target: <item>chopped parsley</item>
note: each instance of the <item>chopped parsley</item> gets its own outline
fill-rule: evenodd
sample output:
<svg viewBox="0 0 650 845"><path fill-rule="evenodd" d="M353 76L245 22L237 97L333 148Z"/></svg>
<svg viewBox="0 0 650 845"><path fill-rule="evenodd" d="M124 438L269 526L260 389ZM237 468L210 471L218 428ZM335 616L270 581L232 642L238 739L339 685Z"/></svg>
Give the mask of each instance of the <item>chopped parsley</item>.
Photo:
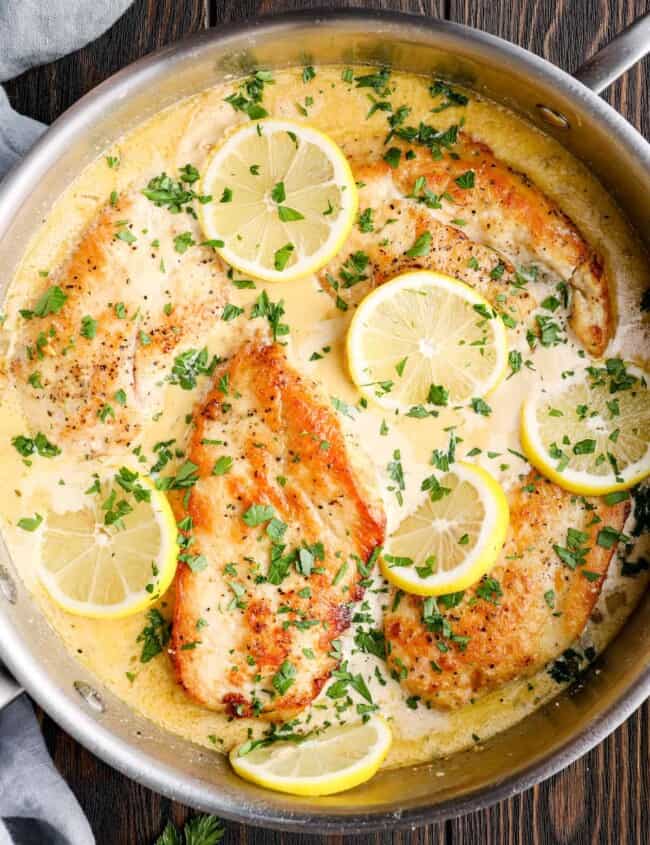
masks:
<svg viewBox="0 0 650 845"><path fill-rule="evenodd" d="M399 165L401 157L401 150L396 147L390 147L386 152L383 157L386 162L391 168L396 169Z"/></svg>
<svg viewBox="0 0 650 845"><path fill-rule="evenodd" d="M367 208L359 215L357 223L360 232L365 233L369 233L374 231L373 216L373 211L371 208Z"/></svg>
<svg viewBox="0 0 650 845"><path fill-rule="evenodd" d="M438 501L451 493L451 489L441 485L436 476L432 474L432 475L424 479L421 484L421 490L425 492L429 491L429 495L432 502Z"/></svg>
<svg viewBox="0 0 650 845"><path fill-rule="evenodd" d="M285 694L295 682L296 674L296 669L294 665L288 661L286 659L281 665L278 670L273 676L272 681L272 685L276 692L281 696Z"/></svg>
<svg viewBox="0 0 650 845"><path fill-rule="evenodd" d="M221 317L222 321L228 322L238 317L244 313L244 308L235 305L228 302L224 307L224 309Z"/></svg>
<svg viewBox="0 0 650 845"><path fill-rule="evenodd" d="M452 106L465 106L469 101L468 97L453 89L448 84L441 80L436 80L430 85L429 92L432 97L444 96L445 100L439 105L431 110L434 113L438 113Z"/></svg>
<svg viewBox="0 0 650 845"><path fill-rule="evenodd" d="M389 81L391 73L390 68L384 67L374 73L357 76L354 79L357 88L371 88L377 94L383 96L389 93Z"/></svg>
<svg viewBox="0 0 650 845"><path fill-rule="evenodd" d="M202 375L211 376L220 360L215 354L211 359L206 346L201 349L189 349L175 357L169 379L170 383L179 385L183 390L191 390L197 386L197 376Z"/></svg>
<svg viewBox="0 0 650 845"><path fill-rule="evenodd" d="M418 236L411 248L406 251L405 255L410 258L421 257L429 254L431 248L432 236L430 232L426 231Z"/></svg>
<svg viewBox="0 0 650 845"><path fill-rule="evenodd" d="M258 70L246 80L240 84L238 91L225 98L225 102L229 103L235 110L246 113L251 120L258 120L267 116L269 112L261 105L263 97L265 86L274 82L271 71L265 70Z"/></svg>
<svg viewBox="0 0 650 845"><path fill-rule="evenodd" d="M393 459L387 464L387 473L390 480L394 482L395 486L389 486L389 490L394 491L399 505L403 505L403 492L405 489L405 482L403 468L401 461L401 454L399 450L394 450L393 455Z"/></svg>
<svg viewBox="0 0 650 845"><path fill-rule="evenodd" d="M35 532L42 523L44 518L38 513L35 513L34 517L24 517L18 520L17 525L23 530L30 532Z"/></svg>
<svg viewBox="0 0 650 845"><path fill-rule="evenodd" d="M585 564L585 558L590 549L586 544L589 538L588 534L577 529L570 527L567 532L566 546L561 546L557 544L552 545L554 550L562 562L572 570Z"/></svg>
<svg viewBox="0 0 650 845"><path fill-rule="evenodd" d="M274 515L274 509L271 505L253 504L245 511L242 517L243 521L250 527L255 527L264 523L272 519Z"/></svg>
<svg viewBox="0 0 650 845"><path fill-rule="evenodd" d="M288 335L290 331L288 324L281 322L282 318L285 312L283 299L276 303L270 300L267 293L264 289L256 300L252 307L250 314L251 319L260 318L266 318L269 322L274 342L280 337Z"/></svg>
<svg viewBox="0 0 650 845"><path fill-rule="evenodd" d="M499 604L499 598L503 596L503 592L499 581L491 577L486 575L482 579L479 585L476 589L476 595L486 601L495 605Z"/></svg>
<svg viewBox="0 0 650 845"><path fill-rule="evenodd" d="M474 171L469 170L454 179L455 183L462 189L471 189L475 187L475 175Z"/></svg>
<svg viewBox="0 0 650 845"><path fill-rule="evenodd" d="M428 403L438 406L445 406L448 404L449 392L444 386L431 384L429 388L427 399Z"/></svg>
<svg viewBox="0 0 650 845"><path fill-rule="evenodd" d="M34 317L42 318L59 312L65 303L68 297L66 293L57 285L47 289L38 300L32 310L22 309L20 311L21 316L25 319L30 320Z"/></svg>
<svg viewBox="0 0 650 845"><path fill-rule="evenodd" d="M576 650L571 648L564 651L561 657L554 661L548 670L550 675L556 683L561 684L569 683L577 679L581 673L581 664L586 661L588 663L592 661L595 657L595 650L591 647L585 649L583 654Z"/></svg>
<svg viewBox="0 0 650 845"><path fill-rule="evenodd" d="M509 378L521 370L522 362L522 356L520 352L516 350L511 350L508 354L508 362L510 369L510 373L508 377Z"/></svg>
<svg viewBox="0 0 650 845"><path fill-rule="evenodd" d="M217 476L221 476L227 474L231 470L233 463L232 457L228 456L222 456L217 459L215 463L212 471L212 475Z"/></svg>
<svg viewBox="0 0 650 845"><path fill-rule="evenodd" d="M163 651L169 641L171 634L171 623L166 621L158 609L153 608L148 611L146 617L148 623L137 637L136 642L142 643L140 658L141 663L146 663Z"/></svg>
<svg viewBox="0 0 650 845"><path fill-rule="evenodd" d="M51 443L43 433L39 432L32 438L23 435L19 435L13 438L11 442L15 449L24 457L29 457L35 453L42 457L50 458L58 456L62 451L59 447Z"/></svg>
<svg viewBox="0 0 650 845"><path fill-rule="evenodd" d="M177 253L182 254L190 247L196 244L190 231L186 231L174 237L174 248Z"/></svg>
<svg viewBox="0 0 650 845"><path fill-rule="evenodd" d="M90 316L84 316L82 319L80 333L84 338L91 340L95 338L98 324L96 320Z"/></svg>
<svg viewBox="0 0 650 845"><path fill-rule="evenodd" d="M477 414L485 416L489 416L492 411L491 407L480 397L472 397L471 402L471 406L473 411Z"/></svg>
<svg viewBox="0 0 650 845"><path fill-rule="evenodd" d="M275 252L274 257L274 268L279 272L283 271L286 267L294 250L294 245L289 242Z"/></svg>
<svg viewBox="0 0 650 845"><path fill-rule="evenodd" d="M196 194L189 186L198 179L198 173L192 165L188 164L179 170L179 180L174 180L164 172L150 180L146 188L142 191L143 195L158 207L166 207L172 214L180 213L183 207L191 209L190 203L195 199L203 204L210 201L211 197Z"/></svg>
<svg viewBox="0 0 650 845"><path fill-rule="evenodd" d="M280 205L278 208L278 213L279 219L283 222L288 222L297 221L305 219L303 214L295 209L288 207Z"/></svg>

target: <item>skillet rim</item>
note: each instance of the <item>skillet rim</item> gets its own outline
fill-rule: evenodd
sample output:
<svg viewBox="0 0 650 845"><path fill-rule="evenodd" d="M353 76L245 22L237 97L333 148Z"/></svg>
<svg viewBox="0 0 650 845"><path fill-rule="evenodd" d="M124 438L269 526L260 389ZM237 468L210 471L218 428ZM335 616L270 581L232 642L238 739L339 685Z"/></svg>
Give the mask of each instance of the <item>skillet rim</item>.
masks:
<svg viewBox="0 0 650 845"><path fill-rule="evenodd" d="M280 830L315 833L369 833L390 827L400 829L443 820L485 808L549 778L601 742L635 711L650 694L650 667L640 673L623 695L576 737L505 779L455 798L402 811L380 810L344 815L333 812L294 811L269 804L232 800L197 778L180 777L175 770L129 744L97 721L84 707L56 685L14 629L0 605L0 657L37 703L64 729L90 751L123 774L164 795L237 822ZM160 67L177 60L185 60L215 43L244 36L269 34L309 23L344 24L356 23L380 32L383 24L404 28L415 27L445 42L468 42L481 57L507 59L526 74L551 82L568 98L588 112L603 128L615 133L628 152L650 172L650 144L617 111L579 81L547 60L503 39L468 26L407 13L358 9L308 9L251 19L198 33L143 57L114 74L76 102L60 116L0 184L0 239L33 183L55 165L59 154L65 150L69 139L76 137L132 86L139 87L155 77Z"/></svg>

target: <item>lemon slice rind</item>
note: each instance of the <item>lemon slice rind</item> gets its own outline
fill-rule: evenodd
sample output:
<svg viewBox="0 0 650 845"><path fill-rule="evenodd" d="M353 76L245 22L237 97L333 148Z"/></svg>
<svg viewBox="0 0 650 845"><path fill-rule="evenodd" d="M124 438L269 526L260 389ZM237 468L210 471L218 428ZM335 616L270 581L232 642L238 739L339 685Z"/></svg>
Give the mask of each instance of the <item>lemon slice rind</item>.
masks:
<svg viewBox="0 0 650 845"><path fill-rule="evenodd" d="M364 397L385 408L405 412L415 405L426 403L426 395L404 395L405 384L394 366L378 380L364 351L364 335L377 329L373 325L373 318L378 309L406 292L416 292L424 297L428 288L443 295L443 302L452 303L455 298L461 306L467 305L464 315L465 324L457 328L461 333L480 323L491 337L490 343L483 346L469 342L462 336L449 340L453 333L454 326L442 321L439 326L441 337L439 347L431 357L431 367L437 369L441 376L430 380L450 388L449 375L453 366L452 353L467 358L462 375L472 386L459 394L450 389L448 404L453 405L467 401L472 397L487 396L497 388L504 378L507 368L507 343L505 327L497 314L491 319L482 319L476 307L494 314L492 306L475 290L457 279L432 271L412 271L400 275L376 288L361 302L351 322L346 339L347 362L351 378ZM412 350L401 359L407 358L406 369L402 374L406 380L413 371L413 358L418 368L425 357L419 351L430 341L413 328L413 338L407 338ZM385 337L386 359L392 356L397 363L406 350L403 334L399 339L402 344L400 351L390 352L390 337ZM376 390L376 383L388 377L393 383L391 391ZM486 374L480 379L474 378L477 362L486 364ZM486 350L493 352L494 360L489 365L485 354ZM397 318L401 322L400 331L405 331L404 316L401 312Z"/></svg>
<svg viewBox="0 0 650 845"><path fill-rule="evenodd" d="M351 789L367 781L375 775L390 750L392 736L389 726L381 716L373 715L366 722L330 728L312 738L307 738L302 743L281 742L253 751L243 756L238 755L242 746L235 747L230 753L230 761L236 773L246 780L268 789L295 795L311 797L331 795ZM296 774L303 760L310 769L338 753L334 745L340 746L341 768L318 775L302 776ZM278 772L279 768L292 771L292 775L285 775ZM354 740L364 742L364 747L356 749Z"/></svg>
<svg viewBox="0 0 650 845"><path fill-rule="evenodd" d="M445 569L443 561L439 561L439 569L431 575L422 578L413 566L391 566L382 555L380 562L382 572L389 582L406 592L422 596L441 595L462 591L479 581L495 564L505 543L509 522L509 509L507 499L502 487L491 474L480 466L464 462L453 463L447 473L441 476L440 481L443 486L446 478L453 475L461 482L466 482L477 491L483 510L483 521L477 536L472 537L467 556L452 569ZM400 556L399 527L387 544L386 552L394 556ZM426 501L420 510L429 507ZM404 519L402 526L408 521ZM437 530L432 526L431 531ZM460 514L465 518L469 516Z"/></svg>
<svg viewBox="0 0 650 845"><path fill-rule="evenodd" d="M599 496L631 488L650 475L650 442L646 442L645 454L616 473L612 469L605 475L599 476L589 472L573 468L570 464L560 471L558 467L558 460L552 457L542 442L537 421L539 405L550 400L554 394L538 389L525 400L521 408L520 435L523 450L532 465L543 475L564 489L575 494ZM646 381L648 377L643 369L628 363L626 366L629 373ZM572 386L581 384L579 375L561 385L560 394L571 390ZM565 424L562 417L558 417L558 443L562 440L563 428ZM625 398L623 392L610 395L608 399ZM571 446L562 449L571 458ZM646 402L648 420L650 421L650 405ZM609 451L615 451L616 445L608 444ZM618 425L614 419L611 424L615 427ZM573 400L570 405L575 406L577 401Z"/></svg>
<svg viewBox="0 0 650 845"><path fill-rule="evenodd" d="M70 595L59 582L64 569L81 561L89 566L94 559L99 571L92 573L93 591L101 587L101 568L96 533L74 529L75 521L84 518L89 521L89 511L95 509L95 524L99 527L100 517L96 502L89 501L87 508L47 517L42 528L42 552L37 571L39 581L53 601L67 613L88 618L117 619L136 614L154 603L169 587L174 577L179 551L175 518L165 494L157 489L149 477L140 474L137 481L152 492L150 502L139 502L133 513L125 518L125 534L101 532L110 556L111 537L129 537L128 544L134 548L130 553L131 560L138 555L141 560L141 579L137 571L130 571L129 576L119 575L123 584L125 597L121 602L105 603L81 600ZM55 573L51 562L46 561L49 533L61 536L61 546L65 542L71 550L76 543L72 560L65 561ZM158 527L160 542L151 555L137 550L138 535L154 524ZM108 561L119 572L121 559L117 555L115 562ZM140 583L135 590L129 582L135 575ZM51 529L50 524L55 518L59 527ZM145 520L135 524L129 516ZM69 527L61 529L62 521L69 522ZM145 517L148 509L151 518Z"/></svg>
<svg viewBox="0 0 650 845"><path fill-rule="evenodd" d="M291 281L316 272L328 263L340 249L354 223L358 207L358 197L355 179L345 155L331 138L313 127L293 121L271 118L243 124L227 135L211 152L201 183L202 194L213 196L212 202L200 207L199 219L207 240L223 241L225 245L216 249L224 260L240 272L265 281ZM282 203L275 203L267 197L272 185L286 180L277 164L274 173L266 175L260 170L259 185L267 188L265 201L254 199L246 185L250 217L242 221L241 230L250 225L262 242L266 236L265 228L270 224L276 230L284 229L283 242L294 246L294 252L283 270L247 258L237 251L239 232L225 233L214 218L217 213L230 217L237 209L237 184L232 187L233 198L226 204L221 204L219 195L221 188L229 180L221 173L230 155L237 155L237 148L254 137L262 136L266 138L275 133L296 138L296 153L302 144L309 144L324 153L324 158L331 166L334 175L325 181L302 187L299 191L308 192L333 183L336 188L337 206L327 215L328 207L321 208L317 217L312 213L297 221L280 221L278 217L278 205L292 209L300 203L288 190ZM300 255L300 237L293 237L312 224L326 229L330 232L315 251ZM247 162L248 167L255 167L256 162ZM274 168L271 155L269 169Z"/></svg>

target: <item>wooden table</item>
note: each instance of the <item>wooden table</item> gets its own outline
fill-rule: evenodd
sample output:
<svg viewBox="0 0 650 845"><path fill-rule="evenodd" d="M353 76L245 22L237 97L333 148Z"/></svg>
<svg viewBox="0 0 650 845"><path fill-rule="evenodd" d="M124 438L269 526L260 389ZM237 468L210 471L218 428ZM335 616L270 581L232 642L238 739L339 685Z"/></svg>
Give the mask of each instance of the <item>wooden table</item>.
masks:
<svg viewBox="0 0 650 845"><path fill-rule="evenodd" d="M370 0L355 2L321 0L137 0L128 12L99 40L69 57L29 72L6 86L15 109L48 123L90 89L128 63L191 32L258 15L314 6L343 5L401 10L465 23L520 44L570 71L641 14L650 10L650 0L403 0ZM549 781L488 810L411 832L386 832L369 837L351 837L349 843L393 843L437 845L524 845L577 844L647 845L650 841L650 702L596 749ZM52 756L86 811L99 845L151 845L169 817L180 824L191 811L133 783L93 757L45 716L42 727ZM649 64L646 60L608 91L605 98L642 132L650 138ZM321 842L321 837L282 834L229 824L228 843L282 843L286 845ZM328 844L342 839L331 837Z"/></svg>

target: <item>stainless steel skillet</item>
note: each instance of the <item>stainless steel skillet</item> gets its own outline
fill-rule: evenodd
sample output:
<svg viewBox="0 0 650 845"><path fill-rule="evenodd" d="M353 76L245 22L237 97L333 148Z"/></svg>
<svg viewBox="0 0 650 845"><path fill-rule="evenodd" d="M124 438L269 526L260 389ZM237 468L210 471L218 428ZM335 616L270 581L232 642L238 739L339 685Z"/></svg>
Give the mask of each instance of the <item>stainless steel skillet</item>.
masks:
<svg viewBox="0 0 650 845"><path fill-rule="evenodd" d="M596 94L650 50L650 17L646 16L583 67L574 78L525 50L467 27L412 16L359 11L317 13L313 11L254 21L205 33L143 59L110 78L65 113L0 187L0 285L4 293L27 242L58 195L100 151L151 114L181 98L258 66L277 68L305 62L389 64L398 69L442 77L469 86L510 107L563 143L601 179L650 247L650 145ZM429 765L383 773L355 791L325 799L311 800L270 793L237 779L223 760L152 725L103 688L67 652L16 575L14 566L0 541L0 658L19 682L60 725L94 753L129 776L178 800L246 823L307 832L356 832L425 823L483 807L548 777L600 741L634 711L650 693L650 593L580 686L481 747ZM0 673L0 707L17 689Z"/></svg>

